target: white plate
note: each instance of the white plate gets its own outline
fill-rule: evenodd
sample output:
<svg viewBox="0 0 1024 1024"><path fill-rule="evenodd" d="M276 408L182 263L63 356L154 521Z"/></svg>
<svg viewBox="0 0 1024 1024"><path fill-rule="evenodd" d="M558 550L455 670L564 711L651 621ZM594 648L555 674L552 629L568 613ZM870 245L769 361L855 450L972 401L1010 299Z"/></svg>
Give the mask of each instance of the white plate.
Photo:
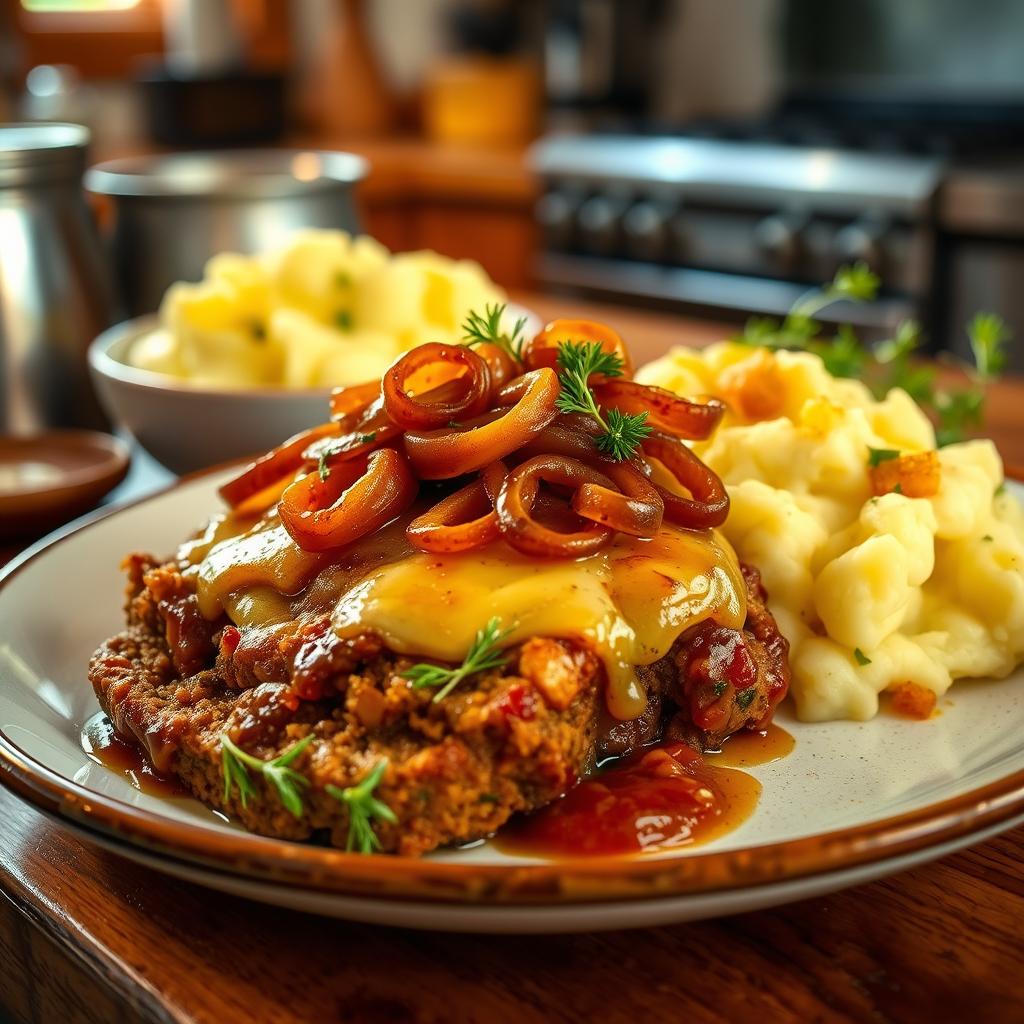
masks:
<svg viewBox="0 0 1024 1024"><path fill-rule="evenodd" d="M168 492L57 534L9 566L0 585L0 781L96 841L155 868L226 891L297 909L393 925L479 931L559 931L651 925L748 910L831 891L931 859L1024 821L1024 670L1003 681L960 681L940 703L941 714L923 723L881 716L868 723L802 724L784 708L778 719L796 738L795 751L780 761L747 770L761 781L764 793L754 814L736 830L707 845L656 856L553 862L509 856L486 844L416 860L353 855L248 835L196 801L147 795L85 755L79 739L83 725L98 709L85 670L93 649L122 626L122 557L129 551L168 552L217 505L219 474L186 481Z"/></svg>

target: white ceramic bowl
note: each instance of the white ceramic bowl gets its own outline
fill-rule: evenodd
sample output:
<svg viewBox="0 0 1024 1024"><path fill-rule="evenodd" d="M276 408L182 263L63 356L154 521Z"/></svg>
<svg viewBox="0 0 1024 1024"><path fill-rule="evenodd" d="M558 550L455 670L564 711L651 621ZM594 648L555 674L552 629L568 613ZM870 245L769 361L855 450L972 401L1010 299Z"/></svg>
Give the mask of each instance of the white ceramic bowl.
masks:
<svg viewBox="0 0 1024 1024"><path fill-rule="evenodd" d="M98 395L111 417L129 430L145 449L172 472L185 473L267 451L295 433L326 420L331 388L217 388L195 384L183 379L131 366L126 359L133 342L157 326L157 317L152 315L126 321L108 329L90 345L89 362ZM510 304L509 315L527 317L527 334L540 330L540 320L528 311Z"/></svg>
<svg viewBox="0 0 1024 1024"><path fill-rule="evenodd" d="M330 388L291 389L279 388L224 389L198 385L172 376L133 367L126 360L133 342L157 326L157 318L152 315L129 320L105 330L90 346L89 363L99 398L113 419L128 429L145 449L172 472L185 473L268 450L286 438L327 418Z"/></svg>

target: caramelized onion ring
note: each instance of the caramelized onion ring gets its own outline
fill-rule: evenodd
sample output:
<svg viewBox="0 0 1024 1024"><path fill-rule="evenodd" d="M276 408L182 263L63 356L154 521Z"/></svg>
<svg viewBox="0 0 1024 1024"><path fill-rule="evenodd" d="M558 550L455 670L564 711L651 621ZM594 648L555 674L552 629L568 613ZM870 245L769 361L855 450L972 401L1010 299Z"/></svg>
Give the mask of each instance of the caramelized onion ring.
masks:
<svg viewBox="0 0 1024 1024"><path fill-rule="evenodd" d="M721 479L681 441L665 434L656 433L643 440L641 445L643 452L657 459L693 497L689 499L673 493L658 484L654 484L664 501L666 518L680 526L697 529L720 526L728 516L729 498Z"/></svg>
<svg viewBox="0 0 1024 1024"><path fill-rule="evenodd" d="M557 377L551 369L540 369L524 374L502 389L501 396L512 406L499 417L464 430L452 430L421 432L406 432L404 439L406 453L420 477L424 479L448 479L475 471L514 452L554 420L557 415L556 402L560 389Z"/></svg>
<svg viewBox="0 0 1024 1024"><path fill-rule="evenodd" d="M547 324L524 348L524 364L529 370L545 367L557 370L558 346L565 342L589 343L598 342L604 351L617 355L622 361L622 377L628 379L632 377L633 367L629 352L618 333L603 323L588 320L570 319L557 319ZM594 381L608 379L603 376L594 375Z"/></svg>
<svg viewBox="0 0 1024 1024"><path fill-rule="evenodd" d="M303 459L307 464L307 469L313 468L308 463L317 463L326 451L329 465L364 455L387 444L399 435L401 429L391 421L384 409L383 396L379 396L367 407L349 432L337 436L318 439L303 452ZM340 420L338 426L345 425Z"/></svg>
<svg viewBox="0 0 1024 1024"><path fill-rule="evenodd" d="M429 343L413 349L398 359L386 373L383 379L384 408L391 420L403 429L430 430L442 427L454 420L473 418L487 409L493 391L488 363L471 349L464 346ZM407 389L409 378L433 364L446 364L462 368L463 372L455 381L459 386L459 396L450 398L441 398L434 395L434 389L423 394L410 394Z"/></svg>
<svg viewBox="0 0 1024 1024"><path fill-rule="evenodd" d="M466 551L496 541L500 535L498 520L493 506L506 475L504 465L499 461L487 467L481 476L471 483L449 495L425 513L413 520L406 529L406 536L413 545L422 550L439 553L448 553Z"/></svg>
<svg viewBox="0 0 1024 1024"><path fill-rule="evenodd" d="M600 452L595 443L595 434L600 431L599 425L590 417L571 417L563 414L520 448L523 454L532 455L553 454L565 456L594 464L601 468L610 463L609 459Z"/></svg>
<svg viewBox="0 0 1024 1024"><path fill-rule="evenodd" d="M511 546L522 553L538 557L577 557L594 553L609 542L613 535L613 529L596 523L582 530L563 533L540 524L532 514L542 480L577 491L583 484L595 484L612 490L615 486L609 477L577 460L557 455L542 455L531 458L511 471L500 490L495 508L502 535Z"/></svg>
<svg viewBox="0 0 1024 1024"><path fill-rule="evenodd" d="M317 439L339 435L339 424L327 423L296 434L281 445L252 463L238 476L221 486L218 493L232 509L239 507L242 503L264 492L271 495L274 487L287 477L292 475L302 466L305 450ZM272 499L267 506L274 504Z"/></svg>
<svg viewBox="0 0 1024 1024"><path fill-rule="evenodd" d="M337 388L332 391L330 402L330 419L342 423L343 427L350 422L354 422L381 394L381 385L377 380L363 384Z"/></svg>
<svg viewBox="0 0 1024 1024"><path fill-rule="evenodd" d="M417 494L417 483L404 456L394 448L384 448L372 453L367 459L355 459L337 464L324 482L315 471L299 478L284 491L278 506L281 522L300 548L307 551L321 551L342 546L378 529L409 506Z"/></svg>
<svg viewBox="0 0 1024 1024"><path fill-rule="evenodd" d="M501 346L491 343L483 343L473 346L472 350L484 360L490 372L493 388L499 389L523 372L523 367Z"/></svg>
<svg viewBox="0 0 1024 1024"><path fill-rule="evenodd" d="M705 403L695 403L681 398L662 388L615 378L594 385L595 398L602 407L615 408L626 414L647 413L647 422L656 429L680 437L692 440L705 440L717 427L725 410L725 404L711 398Z"/></svg>
<svg viewBox="0 0 1024 1024"><path fill-rule="evenodd" d="M612 490L596 483L584 483L575 492L571 504L574 511L580 516L629 535L649 538L655 536L661 527L665 508L664 500L657 489L637 466L628 463L611 463L602 468L620 490Z"/></svg>

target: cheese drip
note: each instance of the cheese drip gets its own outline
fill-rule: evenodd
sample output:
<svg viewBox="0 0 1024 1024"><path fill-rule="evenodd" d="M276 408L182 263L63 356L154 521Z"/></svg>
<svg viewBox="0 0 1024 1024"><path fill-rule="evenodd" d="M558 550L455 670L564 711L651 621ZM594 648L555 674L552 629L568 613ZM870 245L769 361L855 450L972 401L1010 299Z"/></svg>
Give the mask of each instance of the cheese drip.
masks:
<svg viewBox="0 0 1024 1024"><path fill-rule="evenodd" d="M653 663L664 656L682 631L707 617L738 629L745 619L744 588L735 557L715 535L667 529L648 542L622 537L600 554L573 561L537 560L518 555L503 545L461 556L433 556L421 553L375 570L336 602L333 625L341 635L353 635L369 628L383 636L392 650L460 663L480 626L494 615L511 631L509 644L539 636L581 640L600 656L608 673L607 705L611 714L618 719L633 719L643 712L647 696L637 680L633 666Z"/></svg>
<svg viewBox="0 0 1024 1024"><path fill-rule="evenodd" d="M590 557L564 561L527 558L500 542L467 554L441 555L410 551L402 532L403 522L395 523L374 536L331 555L306 553L297 548L272 518L233 538L226 523L214 527L211 547L196 542L185 559L196 566L199 607L211 619L224 611L240 626L282 620L282 594L295 597L295 613L331 614L334 629L343 637L374 631L396 652L460 664L478 629L494 615L511 631L509 645L538 635L577 640L590 647L603 661L607 676L607 706L614 718L633 719L643 712L647 698L633 668L660 660L686 628L708 619L739 630L746 616L745 588L734 552L715 531L688 531L666 525L652 541L619 535L606 549Z"/></svg>

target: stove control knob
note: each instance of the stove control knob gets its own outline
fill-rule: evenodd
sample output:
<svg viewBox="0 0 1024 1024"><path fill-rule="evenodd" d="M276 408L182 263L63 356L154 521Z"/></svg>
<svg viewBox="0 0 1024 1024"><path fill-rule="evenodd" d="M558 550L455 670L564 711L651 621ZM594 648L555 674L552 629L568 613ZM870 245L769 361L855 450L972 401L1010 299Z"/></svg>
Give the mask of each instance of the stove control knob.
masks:
<svg viewBox="0 0 1024 1024"><path fill-rule="evenodd" d="M615 255L620 245L621 233L621 221L627 205L624 199L611 195L597 194L584 201L579 210L577 220L581 242L586 250L596 255L609 256Z"/></svg>
<svg viewBox="0 0 1024 1024"><path fill-rule="evenodd" d="M538 201L535 210L535 216L543 234L546 247L555 250L568 250L573 247L576 219L583 197L576 191L565 187L549 189Z"/></svg>
<svg viewBox="0 0 1024 1024"><path fill-rule="evenodd" d="M670 212L655 201L643 200L635 203L625 213L622 223L626 252L631 258L651 262L658 262L665 258L669 247L669 226Z"/></svg>
<svg viewBox="0 0 1024 1024"><path fill-rule="evenodd" d="M834 249L836 256L841 263L863 261L875 272L880 274L884 271L885 257L885 240L890 228L888 220L882 217L867 216L848 224L836 233L834 241Z"/></svg>
<svg viewBox="0 0 1024 1024"><path fill-rule="evenodd" d="M802 235L807 219L799 214L782 213L769 216L756 225L754 232L754 241L762 253L769 261L774 271L789 274L795 273L798 269L804 247Z"/></svg>

